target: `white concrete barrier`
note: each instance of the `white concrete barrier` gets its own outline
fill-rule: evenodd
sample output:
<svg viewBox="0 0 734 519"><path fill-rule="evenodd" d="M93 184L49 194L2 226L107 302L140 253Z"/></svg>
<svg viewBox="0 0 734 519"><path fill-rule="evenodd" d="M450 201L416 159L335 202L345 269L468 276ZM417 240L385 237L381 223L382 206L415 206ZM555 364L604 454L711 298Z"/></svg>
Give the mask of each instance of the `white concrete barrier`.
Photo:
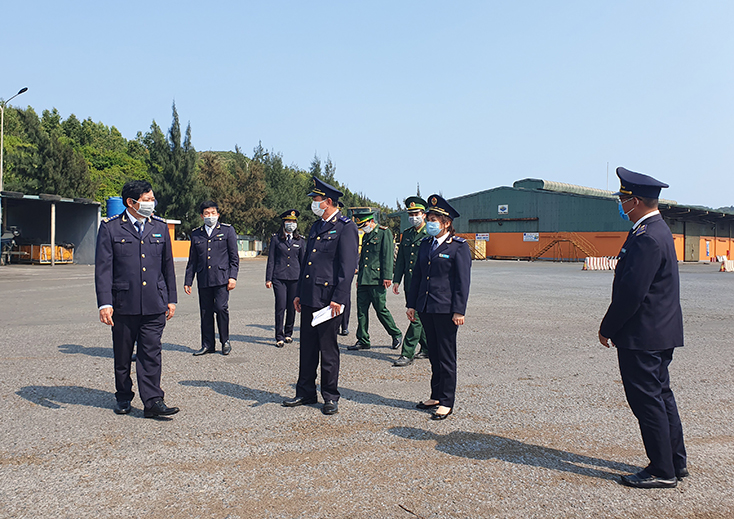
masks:
<svg viewBox="0 0 734 519"><path fill-rule="evenodd" d="M582 270L615 270L616 266L618 262L618 258L614 257L586 257L584 263Z"/></svg>
<svg viewBox="0 0 734 519"><path fill-rule="evenodd" d="M722 262L722 265L720 271L723 272L734 272L734 260L726 260Z"/></svg>

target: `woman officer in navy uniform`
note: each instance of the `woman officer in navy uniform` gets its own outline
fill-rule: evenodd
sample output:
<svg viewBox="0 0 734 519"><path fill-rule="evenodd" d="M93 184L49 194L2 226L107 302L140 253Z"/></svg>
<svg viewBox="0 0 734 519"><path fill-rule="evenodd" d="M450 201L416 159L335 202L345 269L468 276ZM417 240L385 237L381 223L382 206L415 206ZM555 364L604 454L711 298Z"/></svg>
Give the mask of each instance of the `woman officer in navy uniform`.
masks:
<svg viewBox="0 0 734 519"><path fill-rule="evenodd" d="M456 341L458 326L463 325L470 285L471 253L465 239L455 236L452 221L460 215L446 200L435 194L428 198L426 231L430 235L421 242L407 300L407 317L412 322L417 311L425 331L432 370L430 399L417 403L418 409L433 409L432 420L443 420L453 412L456 387Z"/></svg>
<svg viewBox="0 0 734 519"><path fill-rule="evenodd" d="M299 233L297 229L297 218L301 213L292 208L279 215L283 221L278 233L273 235L271 239L266 270L266 288L273 288L275 297L275 332L276 346L282 348L285 343L291 343L295 318L295 309L293 301L296 296L297 283L300 275L300 266L305 253L305 240Z"/></svg>

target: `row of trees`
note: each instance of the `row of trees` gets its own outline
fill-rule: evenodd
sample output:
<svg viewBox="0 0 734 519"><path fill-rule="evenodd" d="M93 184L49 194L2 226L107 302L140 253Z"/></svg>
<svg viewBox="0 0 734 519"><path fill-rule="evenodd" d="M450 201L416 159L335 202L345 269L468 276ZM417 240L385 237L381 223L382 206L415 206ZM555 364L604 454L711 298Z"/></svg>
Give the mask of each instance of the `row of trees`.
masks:
<svg viewBox="0 0 734 519"><path fill-rule="evenodd" d="M19 109L9 107L6 111L5 136L5 166L4 189L31 194L48 193L74 198L89 198L102 202L111 196L119 196L125 182L136 178L151 181L158 203L157 215L180 220L179 237L186 237L193 228L201 224L197 206L203 199L213 199L220 205L221 220L233 224L238 233L266 237L280 226L278 215L289 208L301 211L299 221L303 230L317 218L309 211L310 201L305 195L311 188L311 176L315 175L343 191L345 195L341 201L348 207L377 206L384 214L392 210L372 201L362 194L353 192L337 180L335 166L329 156L324 162L316 154L308 170L285 165L281 154L257 145L249 158L236 145L234 151L198 153L193 146L190 123L182 134L178 112L173 104L171 125L166 134L154 120L148 132L138 132L136 139L126 140L117 129L88 119L81 121L73 114L63 121L56 109L43 111L40 119L33 108Z"/></svg>

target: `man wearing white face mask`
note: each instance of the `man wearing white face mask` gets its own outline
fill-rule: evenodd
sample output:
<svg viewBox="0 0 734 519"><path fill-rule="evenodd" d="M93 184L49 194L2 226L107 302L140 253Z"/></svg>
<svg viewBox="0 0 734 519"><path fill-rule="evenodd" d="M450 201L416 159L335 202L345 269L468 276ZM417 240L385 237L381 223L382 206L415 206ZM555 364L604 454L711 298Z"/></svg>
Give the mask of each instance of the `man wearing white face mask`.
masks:
<svg viewBox="0 0 734 519"><path fill-rule="evenodd" d="M404 290L407 303L407 294L411 284L413 269L418 258L418 250L423 239L427 237L425 218L425 208L428 202L417 196L410 196L405 201L411 227L404 230L399 246L393 277L393 293L398 295L400 283L404 280ZM407 366L413 363L413 358L427 358L427 341L425 332L417 314L415 320L410 323L405 335L400 357L392 364L397 367ZM420 343L421 349L416 355L415 350Z"/></svg>
<svg viewBox="0 0 734 519"><path fill-rule="evenodd" d="M201 320L201 349L193 354L196 356L215 352L215 333L214 324L215 316L222 346L222 355L228 355L231 351L229 336L229 313L228 308L229 292L235 288L239 265L236 233L230 224L219 222L218 205L210 200L200 204L200 213L204 221L204 225L192 231L190 253L185 275L184 290L190 296L194 275L196 274L198 289Z"/></svg>
<svg viewBox="0 0 734 519"><path fill-rule="evenodd" d="M312 198L312 210L319 218L311 227L301 268L294 303L296 311L301 313L299 373L296 389L296 397L283 402L283 407L293 407L317 403L316 378L319 361L321 365L321 391L324 401L322 413L326 415L337 414L339 401L338 380L340 363L337 330L341 322L340 314L349 297L351 284L357 264L358 246L358 233L354 223L338 211L338 199L343 196L342 192L313 176L313 187L308 196ZM314 313L327 307L331 318L313 326Z"/></svg>
<svg viewBox="0 0 734 519"><path fill-rule="evenodd" d="M100 322L112 326L116 396L117 403L113 412L121 415L130 413L134 394L130 372L134 345L137 343L136 369L139 394L144 405L144 417L151 418L176 414L179 408L166 406L160 385L161 373L161 336L167 320L174 316L177 297L170 235L165 220L151 214L155 207L155 198L150 184L145 181L130 181L123 186L122 197L126 209L123 213L105 218L98 231L95 264L95 282Z"/></svg>

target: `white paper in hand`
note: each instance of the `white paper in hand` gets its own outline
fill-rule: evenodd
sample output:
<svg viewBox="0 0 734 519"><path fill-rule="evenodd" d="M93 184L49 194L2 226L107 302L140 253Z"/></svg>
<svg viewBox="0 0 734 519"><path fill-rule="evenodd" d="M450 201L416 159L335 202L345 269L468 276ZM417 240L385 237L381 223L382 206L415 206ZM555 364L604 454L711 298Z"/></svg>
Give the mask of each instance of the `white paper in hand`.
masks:
<svg viewBox="0 0 734 519"><path fill-rule="evenodd" d="M311 325L314 327L333 318L331 306L327 306L313 313ZM343 313L344 305L340 305L340 314Z"/></svg>

